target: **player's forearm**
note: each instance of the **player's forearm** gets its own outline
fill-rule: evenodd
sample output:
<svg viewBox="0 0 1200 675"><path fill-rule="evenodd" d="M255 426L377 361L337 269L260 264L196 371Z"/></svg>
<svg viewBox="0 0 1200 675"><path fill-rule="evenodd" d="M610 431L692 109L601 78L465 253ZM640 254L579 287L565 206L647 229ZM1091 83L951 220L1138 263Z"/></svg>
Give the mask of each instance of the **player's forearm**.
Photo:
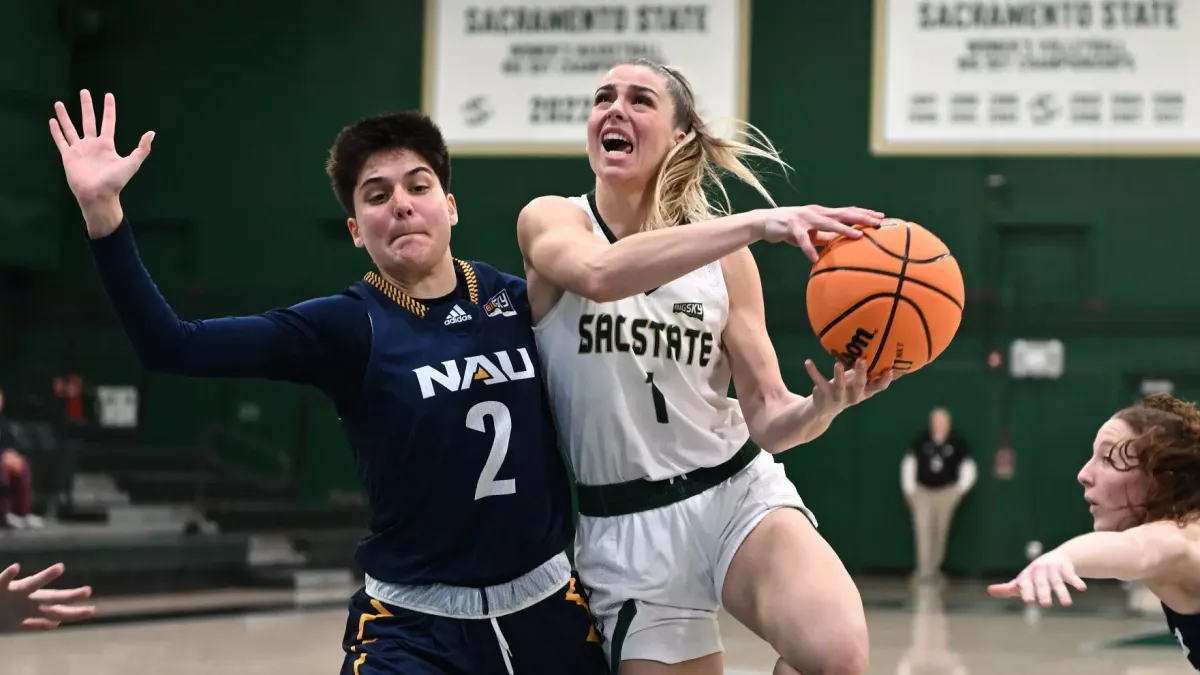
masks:
<svg viewBox="0 0 1200 675"><path fill-rule="evenodd" d="M81 209L85 222L89 238L93 240L107 236L114 232L121 224L124 218L123 209L117 196L105 200L81 203Z"/></svg>
<svg viewBox="0 0 1200 675"><path fill-rule="evenodd" d="M748 421L752 439L758 446L772 453L779 453L810 441L818 437L828 429L835 416L818 414L810 398L789 393L777 400L765 402Z"/></svg>
<svg viewBox="0 0 1200 675"><path fill-rule="evenodd" d="M105 236L92 236L91 245L94 262L107 295L135 351L145 366L151 369L179 370L178 359L171 358L178 353L177 345L180 340L181 322L160 293L143 264L133 238L132 227L126 222L121 222ZM89 224L89 236L93 233L94 213L84 212Z"/></svg>
<svg viewBox="0 0 1200 675"><path fill-rule="evenodd" d="M1182 548L1155 546L1131 531L1123 532L1094 532L1075 537L1058 547L1058 551L1071 560L1077 575L1083 578L1108 578L1124 580L1136 580L1151 577L1168 565L1182 552Z"/></svg>
<svg viewBox="0 0 1200 675"><path fill-rule="evenodd" d="M124 221L107 236L92 239L91 246L94 260L107 295L140 361L149 370L187 375L215 377L228 376L299 380L305 379L288 373L289 364L303 364L306 358L316 362L320 357L300 326L285 326L282 321L261 316L224 318L205 321L181 321L159 291L142 262L129 221Z"/></svg>
<svg viewBox="0 0 1200 675"><path fill-rule="evenodd" d="M657 288L758 241L762 235L762 225L754 211L724 217L702 222L635 234L620 239L589 263L588 280L584 295L597 302L613 301Z"/></svg>

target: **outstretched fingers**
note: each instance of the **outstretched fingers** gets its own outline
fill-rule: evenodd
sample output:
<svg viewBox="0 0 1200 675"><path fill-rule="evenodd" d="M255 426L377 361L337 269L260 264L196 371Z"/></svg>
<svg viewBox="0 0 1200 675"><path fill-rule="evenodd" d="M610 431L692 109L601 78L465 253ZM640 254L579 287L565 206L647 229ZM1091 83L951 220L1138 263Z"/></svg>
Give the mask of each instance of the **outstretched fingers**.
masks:
<svg viewBox="0 0 1200 675"><path fill-rule="evenodd" d="M19 574L20 566L17 562L0 571L0 591L6 590L8 588L8 584Z"/></svg>
<svg viewBox="0 0 1200 675"><path fill-rule="evenodd" d="M44 589L38 590L29 595L30 600L41 603L58 603L71 602L90 598L92 594L92 589L88 586L84 586L70 589Z"/></svg>
<svg viewBox="0 0 1200 675"><path fill-rule="evenodd" d="M84 133L83 138L92 138L97 136L96 116L90 92L86 89L80 90L81 116L81 121Z"/></svg>
<svg viewBox="0 0 1200 675"><path fill-rule="evenodd" d="M78 621L90 618L95 615L95 608L90 606L48 605L44 605L39 608L41 617L48 620L56 623L64 621Z"/></svg>
<svg viewBox="0 0 1200 675"><path fill-rule="evenodd" d="M137 147L129 155L128 160L134 162L135 170L139 168L151 151L151 145L156 132L150 131L142 135Z"/></svg>
<svg viewBox="0 0 1200 675"><path fill-rule="evenodd" d="M60 562L47 568L33 575L19 580L13 581L9 584L8 589L12 592L29 594L42 588L49 583L61 576L65 568Z"/></svg>
<svg viewBox="0 0 1200 675"><path fill-rule="evenodd" d="M56 117L56 122L61 129L61 133L68 145L72 145L79 142L80 138L65 106L61 101L57 101L54 106Z"/></svg>
<svg viewBox="0 0 1200 675"><path fill-rule="evenodd" d="M114 94L106 93L104 99L103 115L100 132L100 135L112 140L115 134L116 118L116 107Z"/></svg>
<svg viewBox="0 0 1200 675"><path fill-rule="evenodd" d="M854 224L870 226L874 227L879 225L880 221L885 215L881 212L853 206L849 207L829 208L824 211L825 215L846 224Z"/></svg>
<svg viewBox="0 0 1200 675"><path fill-rule="evenodd" d="M992 584L988 586L987 590L990 595L997 598L1010 598L1020 596L1018 581L1015 579L1008 582L997 584Z"/></svg>

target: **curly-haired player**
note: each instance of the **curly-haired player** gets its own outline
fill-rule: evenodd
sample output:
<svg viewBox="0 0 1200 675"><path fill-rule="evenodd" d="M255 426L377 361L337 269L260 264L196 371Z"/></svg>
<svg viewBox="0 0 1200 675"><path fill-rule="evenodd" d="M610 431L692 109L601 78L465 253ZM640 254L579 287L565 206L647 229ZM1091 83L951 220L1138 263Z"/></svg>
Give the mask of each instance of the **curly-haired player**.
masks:
<svg viewBox="0 0 1200 675"><path fill-rule="evenodd" d="M1050 606L1055 595L1063 606L1072 603L1067 584L1081 591L1087 590L1082 578L1110 578L1141 581L1161 601L1169 629L1179 641L1193 667L1200 671L1200 414L1194 405L1160 393L1118 412L1100 427L1093 445L1093 453L1078 475L1094 520L1094 532L1076 537L1036 559L1012 581L988 587L991 595L1004 598L1020 597L1026 602Z"/></svg>

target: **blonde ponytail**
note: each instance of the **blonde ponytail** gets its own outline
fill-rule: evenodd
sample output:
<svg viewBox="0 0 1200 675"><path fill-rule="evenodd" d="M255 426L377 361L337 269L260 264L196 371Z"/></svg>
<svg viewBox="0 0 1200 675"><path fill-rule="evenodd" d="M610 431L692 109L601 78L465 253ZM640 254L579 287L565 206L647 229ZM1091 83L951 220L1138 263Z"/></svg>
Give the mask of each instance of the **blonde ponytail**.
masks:
<svg viewBox="0 0 1200 675"><path fill-rule="evenodd" d="M691 85L678 70L644 59L635 59L626 63L650 67L665 77L676 110L675 125L687 134L667 155L659 170L651 200L650 214L643 226L644 231L710 219L714 216L728 214L732 208L728 194L721 180L724 174L730 174L752 187L774 207L774 199L760 181L758 174L746 163L745 158L757 158L775 163L785 170L790 168L766 136L754 126L742 121L735 121L738 136L746 138L749 142L721 138L712 134L706 123L695 110L695 99ZM710 186L720 193L721 201L715 203L709 192Z"/></svg>

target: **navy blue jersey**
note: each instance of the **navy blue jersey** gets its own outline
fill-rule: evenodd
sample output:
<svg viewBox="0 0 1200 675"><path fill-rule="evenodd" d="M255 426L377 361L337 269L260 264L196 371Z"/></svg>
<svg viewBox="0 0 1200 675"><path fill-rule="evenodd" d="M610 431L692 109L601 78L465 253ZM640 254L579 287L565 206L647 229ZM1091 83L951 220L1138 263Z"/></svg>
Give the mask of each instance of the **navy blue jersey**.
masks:
<svg viewBox="0 0 1200 675"><path fill-rule="evenodd" d="M379 581L412 585L438 583L476 587L511 581L566 549L571 537L569 484L541 379L524 281L482 264L456 261L459 287L447 297L416 302L374 273L340 293L257 315L181 322L155 287L138 254L129 222L124 222L112 235L92 241L93 256L110 299L143 365L157 371L204 377L255 377L314 385L332 399L351 447L371 511L370 534L360 544L355 558L364 571Z"/></svg>
<svg viewBox="0 0 1200 675"><path fill-rule="evenodd" d="M1200 672L1200 614L1180 614L1170 608L1163 602L1162 607L1165 615L1168 627L1172 634L1179 643L1188 661L1196 670Z"/></svg>

